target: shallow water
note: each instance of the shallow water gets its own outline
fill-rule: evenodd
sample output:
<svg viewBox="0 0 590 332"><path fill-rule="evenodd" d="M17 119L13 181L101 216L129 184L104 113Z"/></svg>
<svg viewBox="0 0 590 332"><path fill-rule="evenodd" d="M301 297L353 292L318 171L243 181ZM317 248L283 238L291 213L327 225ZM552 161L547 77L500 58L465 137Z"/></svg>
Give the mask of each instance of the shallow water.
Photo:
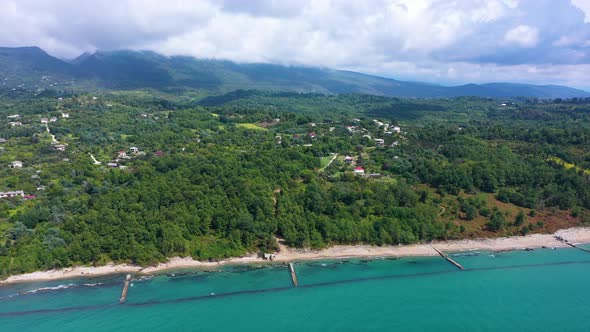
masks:
<svg viewBox="0 0 590 332"><path fill-rule="evenodd" d="M293 288L287 267L279 265L265 268L227 267L218 272L182 271L142 280L134 280L126 305L118 305L123 276L112 276L94 279L22 284L0 287L0 330L5 331L156 331L177 331L183 329L198 331L426 331L590 331L590 282L590 254L574 248L492 253L480 251L450 255L467 269L461 271L440 257L362 260L299 262L295 264L301 287Z"/></svg>

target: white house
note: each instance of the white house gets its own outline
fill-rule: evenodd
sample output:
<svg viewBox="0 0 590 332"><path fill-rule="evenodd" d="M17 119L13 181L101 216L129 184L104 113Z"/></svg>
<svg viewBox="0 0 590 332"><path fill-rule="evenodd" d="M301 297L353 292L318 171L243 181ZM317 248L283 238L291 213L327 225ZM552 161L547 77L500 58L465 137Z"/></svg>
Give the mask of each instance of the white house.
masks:
<svg viewBox="0 0 590 332"><path fill-rule="evenodd" d="M16 191L14 191L0 192L0 198L10 198L20 196L20 197L24 197L24 191L20 190Z"/></svg>
<svg viewBox="0 0 590 332"><path fill-rule="evenodd" d="M50 121L46 118L41 118L41 123L46 124Z"/></svg>
<svg viewBox="0 0 590 332"><path fill-rule="evenodd" d="M18 121L19 122L9 122L9 123L12 127L21 126L22 126L22 122Z"/></svg>
<svg viewBox="0 0 590 332"><path fill-rule="evenodd" d="M393 132L400 133L401 133L401 128L398 126L394 126L393 128Z"/></svg>
<svg viewBox="0 0 590 332"><path fill-rule="evenodd" d="M382 139L375 139L375 142L377 146L384 146L384 142L386 142Z"/></svg>
<svg viewBox="0 0 590 332"><path fill-rule="evenodd" d="M23 166L23 165L22 161L12 161L9 165L10 168L22 168Z"/></svg>
<svg viewBox="0 0 590 332"><path fill-rule="evenodd" d="M57 120L57 118L55 117L51 117L49 120L49 122L56 122Z"/></svg>
<svg viewBox="0 0 590 332"><path fill-rule="evenodd" d="M129 149L131 153L136 154L140 151L139 150L137 147L130 147Z"/></svg>
<svg viewBox="0 0 590 332"><path fill-rule="evenodd" d="M61 113L62 118L69 118L69 113Z"/></svg>
<svg viewBox="0 0 590 332"><path fill-rule="evenodd" d="M65 151L66 149L66 145L64 144L56 144L58 145L54 145L54 149L58 151Z"/></svg>

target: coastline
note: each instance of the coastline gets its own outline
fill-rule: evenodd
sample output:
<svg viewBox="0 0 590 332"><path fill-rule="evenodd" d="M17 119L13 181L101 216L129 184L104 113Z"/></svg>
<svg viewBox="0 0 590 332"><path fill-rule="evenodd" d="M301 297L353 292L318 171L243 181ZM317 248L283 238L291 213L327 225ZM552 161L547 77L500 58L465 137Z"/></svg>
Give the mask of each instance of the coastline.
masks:
<svg viewBox="0 0 590 332"><path fill-rule="evenodd" d="M327 259L389 257L439 256L432 247L448 252L457 252L478 250L499 251L546 247L568 247L568 245L555 239L555 236L559 236L573 243L590 243L590 227L578 227L560 230L552 234L535 234L523 236L445 241L439 241L426 244L420 244L389 246L355 245L338 245L320 250L293 249L281 245L280 250L274 257L272 263ZM112 264L96 267L73 267L55 270L41 271L11 276L0 281L0 285L4 285L22 282L34 282L100 276L112 274L127 273L149 275L168 270L191 268L216 267L226 265L237 265L270 263L270 261L259 258L255 253L247 256L227 259L219 262L206 262L194 260L190 257L172 257L165 263L160 263L155 266L144 267L127 264Z"/></svg>

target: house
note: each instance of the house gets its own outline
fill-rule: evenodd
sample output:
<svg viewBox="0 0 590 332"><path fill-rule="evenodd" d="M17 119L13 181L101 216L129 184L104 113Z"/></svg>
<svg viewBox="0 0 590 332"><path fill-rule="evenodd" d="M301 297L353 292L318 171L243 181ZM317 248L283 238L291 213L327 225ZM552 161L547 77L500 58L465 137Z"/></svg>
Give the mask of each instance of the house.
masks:
<svg viewBox="0 0 590 332"><path fill-rule="evenodd" d="M394 126L393 128L393 132L400 133L401 133L401 128L398 126Z"/></svg>
<svg viewBox="0 0 590 332"><path fill-rule="evenodd" d="M24 192L23 190L17 190L19 191L14 191L0 192L0 198L4 198L21 197L25 197Z"/></svg>
<svg viewBox="0 0 590 332"><path fill-rule="evenodd" d="M23 167L23 163L20 161L14 161L9 164L9 168L21 168Z"/></svg>
<svg viewBox="0 0 590 332"><path fill-rule="evenodd" d="M57 120L57 118L55 117L51 117L49 120L49 122L56 122Z"/></svg>
<svg viewBox="0 0 590 332"><path fill-rule="evenodd" d="M131 153L136 154L140 151L139 150L137 147L130 147L129 149Z"/></svg>
<svg viewBox="0 0 590 332"><path fill-rule="evenodd" d="M357 175L364 175L365 173L365 171L363 167L358 166L354 168L354 174Z"/></svg>
<svg viewBox="0 0 590 332"><path fill-rule="evenodd" d="M118 164L113 162L109 162L108 164L107 162L107 166L113 168L117 168L118 166Z"/></svg>
<svg viewBox="0 0 590 332"><path fill-rule="evenodd" d="M13 114L15 115L10 115L6 117L9 119L19 119L20 117L20 115L18 114Z"/></svg>
<svg viewBox="0 0 590 332"><path fill-rule="evenodd" d="M154 155L158 157L162 157L164 155L163 151L159 150L155 152Z"/></svg>
<svg viewBox="0 0 590 332"><path fill-rule="evenodd" d="M60 151L65 151L66 149L66 145L64 144L58 144L53 146L55 150Z"/></svg>
<svg viewBox="0 0 590 332"><path fill-rule="evenodd" d="M61 113L62 118L69 118L69 113Z"/></svg>
<svg viewBox="0 0 590 332"><path fill-rule="evenodd" d="M361 120L357 118L352 119L352 122L357 123L357 124L361 122Z"/></svg>
<svg viewBox="0 0 590 332"><path fill-rule="evenodd" d="M390 146L390 147L394 147L399 145L399 142L398 141L394 141Z"/></svg>
<svg viewBox="0 0 590 332"><path fill-rule="evenodd" d="M380 173L371 173L370 176L372 178L381 178L382 176L382 174Z"/></svg>
<svg viewBox="0 0 590 332"><path fill-rule="evenodd" d="M315 137L317 136L315 132L310 132L308 135L309 137L313 139L313 138L317 138Z"/></svg>
<svg viewBox="0 0 590 332"><path fill-rule="evenodd" d="M47 188L43 185L41 185L37 187L37 191L43 191Z"/></svg>
<svg viewBox="0 0 590 332"><path fill-rule="evenodd" d="M308 124L311 126L309 127L316 127L316 123L312 122Z"/></svg>
<svg viewBox="0 0 590 332"><path fill-rule="evenodd" d="M118 152L118 158L127 158L127 154L126 151L121 150L121 151Z"/></svg>
<svg viewBox="0 0 590 332"><path fill-rule="evenodd" d="M28 200L33 199L37 198L36 197L35 195L24 195L24 199Z"/></svg>
<svg viewBox="0 0 590 332"><path fill-rule="evenodd" d="M0 143L5 143L8 141L4 138L0 138Z"/></svg>
<svg viewBox="0 0 590 332"><path fill-rule="evenodd" d="M50 121L46 118L41 118L41 120L40 120L42 124L46 124Z"/></svg>
<svg viewBox="0 0 590 332"><path fill-rule="evenodd" d="M351 164L354 160L354 158L350 156L346 156L344 159L344 162L348 164Z"/></svg>
<svg viewBox="0 0 590 332"><path fill-rule="evenodd" d="M376 145L380 147L384 146L384 140L382 139L375 139L375 141Z"/></svg>
<svg viewBox="0 0 590 332"><path fill-rule="evenodd" d="M282 137L280 136L275 136L275 139L277 144L281 144L282 142Z"/></svg>
<svg viewBox="0 0 590 332"><path fill-rule="evenodd" d="M21 126L22 126L22 122L9 122L9 123L12 127Z"/></svg>

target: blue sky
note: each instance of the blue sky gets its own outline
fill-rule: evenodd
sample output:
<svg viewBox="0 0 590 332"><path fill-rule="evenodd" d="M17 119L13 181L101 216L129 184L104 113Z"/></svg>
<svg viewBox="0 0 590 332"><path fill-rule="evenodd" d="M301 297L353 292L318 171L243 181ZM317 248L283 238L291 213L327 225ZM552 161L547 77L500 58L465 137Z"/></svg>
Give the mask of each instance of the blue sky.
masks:
<svg viewBox="0 0 590 332"><path fill-rule="evenodd" d="M124 49L148 49L168 55L191 55L196 57L226 59L242 62L260 62L320 66L358 71L401 79L447 84L479 83L504 81L543 84L562 84L590 90L590 33L590 0L332 0L205 0L199 1L177 0L116 0L88 1L66 0L0 0L0 46L39 46L57 57L72 58L85 51Z"/></svg>

